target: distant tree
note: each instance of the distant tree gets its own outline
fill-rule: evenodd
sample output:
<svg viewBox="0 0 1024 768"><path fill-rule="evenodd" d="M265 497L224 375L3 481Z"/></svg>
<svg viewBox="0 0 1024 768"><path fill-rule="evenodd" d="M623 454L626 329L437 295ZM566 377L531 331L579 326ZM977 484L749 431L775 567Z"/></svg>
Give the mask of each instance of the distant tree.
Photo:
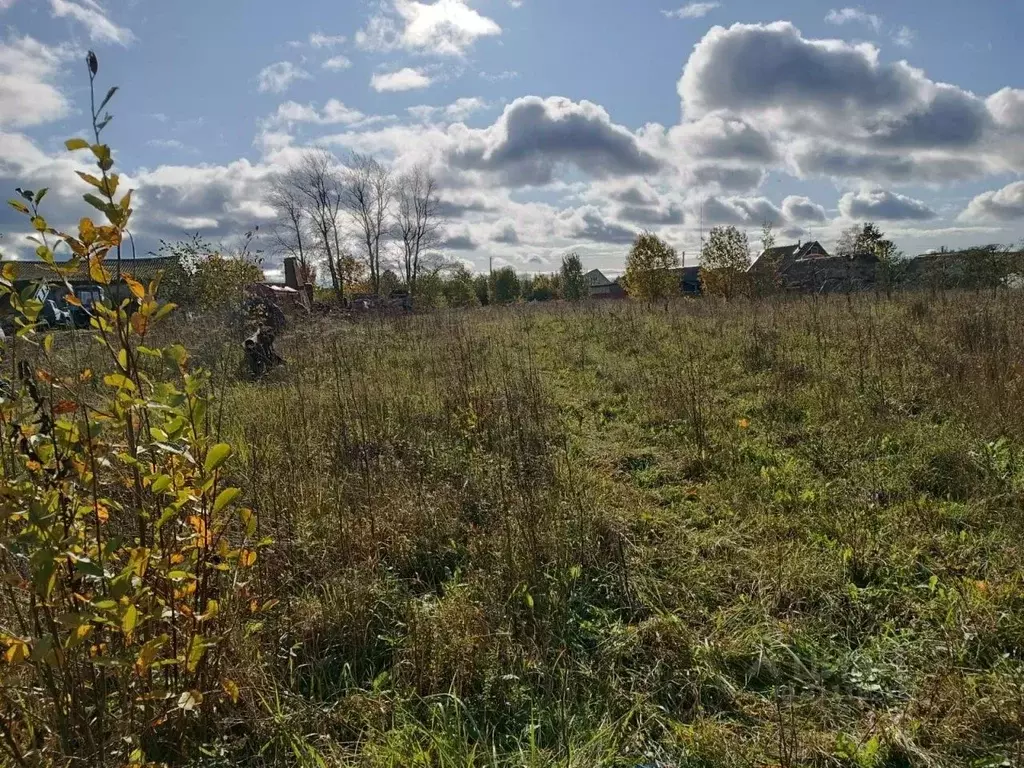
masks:
<svg viewBox="0 0 1024 768"><path fill-rule="evenodd" d="M676 251L653 233L643 232L638 235L627 257L623 282L627 291L631 297L653 302L663 300L680 293L680 278L669 270L678 268L680 260Z"/></svg>
<svg viewBox="0 0 1024 768"><path fill-rule="evenodd" d="M351 219L355 237L358 241L369 271L370 288L374 293L386 295L383 285L382 255L392 232L392 211L395 195L395 183L390 169L374 158L356 153L350 157L344 172L340 188L340 203Z"/></svg>
<svg viewBox="0 0 1024 768"><path fill-rule="evenodd" d="M861 254L872 254L879 260L876 273L878 285L889 294L902 280L905 274L907 262L905 256L891 240L887 239L879 227L872 222L868 222L862 225L856 225L849 228L842 233L836 248L837 254L849 257Z"/></svg>
<svg viewBox="0 0 1024 768"><path fill-rule="evenodd" d="M552 276L544 274L534 276L528 296L531 300L538 301L547 301L553 299L557 296L555 285Z"/></svg>
<svg viewBox="0 0 1024 768"><path fill-rule="evenodd" d="M395 216L395 236L402 248L402 265L405 282L410 293L415 296L417 292L417 282L421 273L422 257L439 244L441 231L440 201L438 195L438 185L435 178L425 166L418 166L398 178L396 183L397 197L397 210Z"/></svg>
<svg viewBox="0 0 1024 768"><path fill-rule="evenodd" d="M247 238L241 249L236 253L226 255L195 234L190 240L173 243L162 242L159 251L160 255L172 257L174 263L165 273L161 288L168 299L183 306L205 310L227 309L240 306L244 300L244 290L247 286L264 281L264 277L258 255L250 253L251 233L247 233Z"/></svg>
<svg viewBox="0 0 1024 768"><path fill-rule="evenodd" d="M747 271L750 263L749 246L746 234L735 227L713 227L702 251L700 275L703 292L709 295L722 297L728 300L745 294L748 289L749 278Z"/></svg>
<svg viewBox="0 0 1024 768"><path fill-rule="evenodd" d="M765 220L762 227L761 240L762 253L775 247L776 238L775 238L773 225L771 221Z"/></svg>
<svg viewBox="0 0 1024 768"><path fill-rule="evenodd" d="M487 274L479 274L473 280L474 291L477 297L478 303L482 306L487 306L490 302L490 280Z"/></svg>
<svg viewBox="0 0 1024 768"><path fill-rule="evenodd" d="M516 302L521 296L521 280L512 267L504 267L494 272L491 281L490 292L492 303L497 304L507 304Z"/></svg>
<svg viewBox="0 0 1024 768"><path fill-rule="evenodd" d="M577 253L573 252L563 257L559 275L560 281L561 297L569 301L578 301L587 297L588 291L585 281L581 259Z"/></svg>
<svg viewBox="0 0 1024 768"><path fill-rule="evenodd" d="M480 303L475 288L473 275L465 266L460 264L452 269L447 277L443 282L442 291L446 306L454 308L459 308L475 306ZM486 277L483 284L486 293Z"/></svg>
<svg viewBox="0 0 1024 768"><path fill-rule="evenodd" d="M378 284L375 292L382 296L387 297L393 292L403 288L402 281L396 272L390 269L387 269L380 273Z"/></svg>

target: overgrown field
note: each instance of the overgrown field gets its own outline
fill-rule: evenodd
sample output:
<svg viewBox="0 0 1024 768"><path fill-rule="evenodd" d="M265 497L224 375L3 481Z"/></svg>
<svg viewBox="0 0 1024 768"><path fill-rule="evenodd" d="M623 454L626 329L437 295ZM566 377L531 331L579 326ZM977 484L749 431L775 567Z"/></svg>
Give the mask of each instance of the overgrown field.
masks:
<svg viewBox="0 0 1024 768"><path fill-rule="evenodd" d="M237 447L229 469L274 544L259 554L253 590L278 605L239 628L232 674L241 694L230 715L202 724L203 764L410 766L983 766L1024 765L1024 295L1002 292L721 304L697 300L652 307L629 303L455 312L352 324L325 320L288 331L278 343L288 367L260 384L219 376L219 429ZM233 370L213 341L197 342L197 355L222 372Z"/></svg>

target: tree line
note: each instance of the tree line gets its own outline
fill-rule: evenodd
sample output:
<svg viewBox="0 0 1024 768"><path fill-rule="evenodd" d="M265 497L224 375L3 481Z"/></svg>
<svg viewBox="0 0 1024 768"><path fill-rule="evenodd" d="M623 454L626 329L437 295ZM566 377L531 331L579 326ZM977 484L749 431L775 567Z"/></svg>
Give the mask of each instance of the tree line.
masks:
<svg viewBox="0 0 1024 768"><path fill-rule="evenodd" d="M297 164L272 179L266 200L278 216L272 231L277 249L296 258L306 282L316 283L318 265L326 266L331 289L341 302L358 285L377 295L384 292L387 271L395 266L408 293L416 295L422 277L436 274L449 265L437 250L441 245L444 223L441 213L437 179L424 164L400 174L370 155L352 153L343 164L327 149L317 148L305 152Z"/></svg>

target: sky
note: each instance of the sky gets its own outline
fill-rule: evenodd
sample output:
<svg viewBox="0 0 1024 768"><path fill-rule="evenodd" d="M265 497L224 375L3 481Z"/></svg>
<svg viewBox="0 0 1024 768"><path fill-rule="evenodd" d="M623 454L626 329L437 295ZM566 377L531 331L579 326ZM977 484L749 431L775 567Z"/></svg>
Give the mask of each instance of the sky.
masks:
<svg viewBox="0 0 1024 768"><path fill-rule="evenodd" d="M327 147L343 160L351 151L374 154L400 171L426 164L441 184L447 255L483 272L491 263L527 272L555 271L564 253L577 251L586 265L617 275L637 231L656 231L696 265L703 233L720 224L746 229L756 251L763 222L772 222L778 244L816 238L830 248L845 227L873 219L907 253L1024 240L1024 52L1014 34L1024 26L1024 5L1016 0L891 0L848 6L817 0L728 0L682 3L678 0L72 0L0 0L0 187L51 187L44 211L53 224L69 227L87 212L73 169L85 168L62 148L64 139L87 133L89 97L84 55L92 48L100 60L100 88L119 86L105 140L112 144L124 187L136 188L132 228L140 255L195 232L226 247L257 225L268 271L281 265L270 236L275 213L265 202L267 183L311 146ZM0 248L7 258L30 257L25 221L12 210L0 212Z"/></svg>

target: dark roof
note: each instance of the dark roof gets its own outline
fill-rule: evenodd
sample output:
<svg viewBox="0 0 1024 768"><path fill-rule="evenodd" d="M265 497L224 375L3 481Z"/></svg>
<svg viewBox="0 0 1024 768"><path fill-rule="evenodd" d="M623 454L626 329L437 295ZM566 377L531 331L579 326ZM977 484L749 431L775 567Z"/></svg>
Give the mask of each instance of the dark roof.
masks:
<svg viewBox="0 0 1024 768"><path fill-rule="evenodd" d="M611 286L613 284L599 269L593 269L584 275L584 280L588 286L594 288Z"/></svg>
<svg viewBox="0 0 1024 768"><path fill-rule="evenodd" d="M175 264L173 257L149 257L136 259L121 259L121 272L132 276L141 282L147 282L156 278L160 272ZM19 282L49 281L56 279L52 268L41 261L13 261L5 262L14 266L14 281ZM88 273L88 266L86 262L80 262L74 272L66 277L71 282L93 282ZM114 273L116 260L108 256L103 264ZM66 262L57 262L58 266L66 265Z"/></svg>
<svg viewBox="0 0 1024 768"><path fill-rule="evenodd" d="M798 261L810 258L810 254L816 252L820 254L814 259L832 258L824 247L817 241L808 241L810 242L773 247L762 252L747 269L755 271L769 269L785 268Z"/></svg>

